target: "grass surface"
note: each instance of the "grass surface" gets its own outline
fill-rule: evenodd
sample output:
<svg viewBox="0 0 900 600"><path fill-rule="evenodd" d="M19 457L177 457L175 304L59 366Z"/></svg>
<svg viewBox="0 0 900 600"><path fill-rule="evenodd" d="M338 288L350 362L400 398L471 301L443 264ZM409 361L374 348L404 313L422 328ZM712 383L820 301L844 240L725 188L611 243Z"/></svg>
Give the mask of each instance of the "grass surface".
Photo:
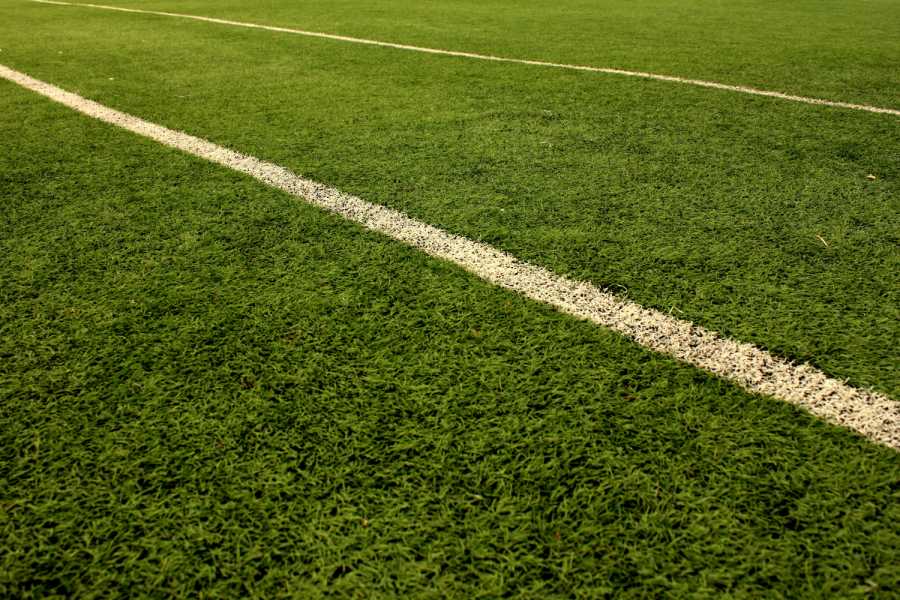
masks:
<svg viewBox="0 0 900 600"><path fill-rule="evenodd" d="M394 0L309 2L222 0L117 0L113 5L204 15L434 47L523 58L639 70L767 88L799 94L900 108L900 74L895 67L900 50L900 4L892 0L867 0L863 3L850 3L839 0L690 0L559 0L550 4L541 0Z"/></svg>
<svg viewBox="0 0 900 600"><path fill-rule="evenodd" d="M405 597L895 597L900 591L900 456L774 400L751 396L711 376L640 349L618 336L496 289L454 268L331 217L242 177L83 117L0 81L0 432L0 596ZM487 240L531 261L622 289L632 298L897 395L898 120L661 84L442 59L178 21L4 2L0 6L0 62L137 115L246 151L460 233ZM272 4L273 17L300 12ZM446 13L462 4L431 5Z"/></svg>
<svg viewBox="0 0 900 600"><path fill-rule="evenodd" d="M899 584L900 457L775 401L749 396L718 380L636 348L617 336L494 289L455 269L341 222L242 178L94 122L4 84L2 97L2 299L0 488L3 494L0 591L9 596L86 595L302 595L596 597L616 589L628 596L674 594L887 594Z"/></svg>
<svg viewBox="0 0 900 600"><path fill-rule="evenodd" d="M369 200L399 208L423 220L496 245L524 259L627 293L630 298L788 357L812 363L832 375L900 397L897 349L900 345L898 286L900 227L900 119L672 85L429 56L150 16L17 4L7 14L5 63L110 105L275 162Z"/></svg>

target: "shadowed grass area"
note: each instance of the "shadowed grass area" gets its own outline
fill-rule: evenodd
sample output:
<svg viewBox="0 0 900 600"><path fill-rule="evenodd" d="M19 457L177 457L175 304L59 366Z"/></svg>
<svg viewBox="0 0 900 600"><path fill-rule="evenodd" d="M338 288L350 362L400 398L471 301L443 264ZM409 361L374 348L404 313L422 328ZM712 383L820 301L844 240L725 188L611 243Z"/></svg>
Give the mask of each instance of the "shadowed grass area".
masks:
<svg viewBox="0 0 900 600"><path fill-rule="evenodd" d="M626 294L632 299L795 360L809 362L833 376L898 397L898 248L900 225L900 119L651 82L444 58L154 17L24 4L5 5L5 63L104 103L284 165L300 173L461 234L490 242L524 259Z"/></svg>
<svg viewBox="0 0 900 600"><path fill-rule="evenodd" d="M637 348L616 335L495 289L456 269L340 221L241 177L97 123L5 83L0 84L0 474L0 596L21 597L128 595L222 597L553 597L784 596L891 597L900 587L900 456L775 401L748 395L714 378Z"/></svg>

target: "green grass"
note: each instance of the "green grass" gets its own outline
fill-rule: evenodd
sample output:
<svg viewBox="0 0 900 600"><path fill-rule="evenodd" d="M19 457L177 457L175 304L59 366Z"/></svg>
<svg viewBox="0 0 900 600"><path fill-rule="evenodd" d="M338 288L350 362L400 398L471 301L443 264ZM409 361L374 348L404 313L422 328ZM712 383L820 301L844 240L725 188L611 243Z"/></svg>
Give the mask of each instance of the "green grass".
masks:
<svg viewBox="0 0 900 600"><path fill-rule="evenodd" d="M497 290L457 270L326 215L248 180L88 120L5 84L2 97L3 253L0 442L3 496L0 591L9 596L86 595L303 595L595 597L613 589L637 598L660 593L749 596L760 593L846 595L898 589L900 457L776 401L749 396L718 380L639 349L611 333Z"/></svg>
<svg viewBox="0 0 900 600"><path fill-rule="evenodd" d="M549 3L542 0L394 0L306 2L222 0L118 0L115 5L205 15L442 48L552 61L640 70L754 86L828 98L900 108L900 75L895 65L900 54L900 4L893 0L866 0L864 4L833 0L628 0L559 0Z"/></svg>
<svg viewBox="0 0 900 600"><path fill-rule="evenodd" d="M407 597L896 597L900 592L900 456L775 400L749 395L720 380L646 351L601 328L570 319L236 175L90 120L4 82L0 84L0 456L0 596ZM654 83L458 61L171 20L4 2L0 7L0 62L133 113L258 155L460 233L488 240L526 259L621 289L634 298L897 396L898 120ZM272 15L301 14L277 5Z"/></svg>
<svg viewBox="0 0 900 600"><path fill-rule="evenodd" d="M4 62L124 110L273 161L367 199L399 208L425 221L498 246L535 263L624 292L639 303L666 311L795 360L809 362L835 376L900 397L896 347L900 346L898 286L900 227L900 119L659 83L438 57L156 17L15 3L8 11Z"/></svg>

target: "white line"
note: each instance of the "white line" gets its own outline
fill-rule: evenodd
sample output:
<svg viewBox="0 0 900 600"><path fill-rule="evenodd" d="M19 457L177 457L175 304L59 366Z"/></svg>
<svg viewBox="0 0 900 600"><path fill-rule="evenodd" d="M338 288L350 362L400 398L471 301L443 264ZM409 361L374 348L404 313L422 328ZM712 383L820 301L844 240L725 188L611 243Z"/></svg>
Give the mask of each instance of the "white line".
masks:
<svg viewBox="0 0 900 600"><path fill-rule="evenodd" d="M157 11L84 3L74 3L55 0L29 0L38 3L57 5L85 7L124 12L183 18L213 23L321 38L440 55L509 63L619 75L697 86L811 104L900 116L900 109L885 108L795 95L745 86L730 85L709 81L637 71L532 60L511 58L467 52L431 48L290 28L264 25L188 14Z"/></svg>
<svg viewBox="0 0 900 600"><path fill-rule="evenodd" d="M724 338L711 331L615 296L589 283L573 280L520 260L489 245L458 236L412 218L393 209L371 203L292 173L288 169L226 148L179 131L175 131L110 108L0 65L1 77L87 115L187 153L233 169L333 213L416 248L436 258L447 260L487 281L552 306L561 311L617 331L645 347L669 355L731 381L749 391L768 395L803 407L827 421L853 429L871 439L900 451L900 402L871 391L853 388L807 365L794 365L751 345Z"/></svg>

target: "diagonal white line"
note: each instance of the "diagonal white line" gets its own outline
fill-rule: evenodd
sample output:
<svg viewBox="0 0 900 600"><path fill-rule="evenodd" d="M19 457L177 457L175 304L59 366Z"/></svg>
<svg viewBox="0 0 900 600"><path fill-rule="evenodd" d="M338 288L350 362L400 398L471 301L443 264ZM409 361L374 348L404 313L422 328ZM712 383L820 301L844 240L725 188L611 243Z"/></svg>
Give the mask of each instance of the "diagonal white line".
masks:
<svg viewBox="0 0 900 600"><path fill-rule="evenodd" d="M212 23L286 33L375 46L440 55L498 62L510 63L627 76L683 84L817 105L900 116L900 110L796 95L744 86L723 84L716 82L639 71L522 59L409 45L291 28L264 25L189 14L158 11L85 3L75 3L56 0L29 0L38 3L55 5L84 7L132 13L182 18Z"/></svg>
<svg viewBox="0 0 900 600"><path fill-rule="evenodd" d="M900 402L871 391L854 388L808 365L795 365L751 345L720 337L714 332L615 296L589 283L573 280L520 260L492 246L450 233L383 206L377 205L292 173L288 169L107 107L0 65L0 77L94 118L250 176L270 186L439 258L453 263L487 281L553 307L561 311L611 329L652 350L666 354L727 379L749 391L768 395L805 408L826 421L848 427L875 441L900 451Z"/></svg>

